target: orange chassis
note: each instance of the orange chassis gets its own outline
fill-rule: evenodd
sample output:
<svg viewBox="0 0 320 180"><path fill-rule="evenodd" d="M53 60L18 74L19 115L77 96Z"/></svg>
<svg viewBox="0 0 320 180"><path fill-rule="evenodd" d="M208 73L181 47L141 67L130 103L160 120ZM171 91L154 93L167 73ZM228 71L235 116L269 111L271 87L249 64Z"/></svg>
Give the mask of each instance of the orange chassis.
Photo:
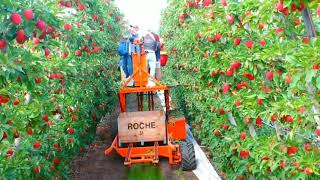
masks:
<svg viewBox="0 0 320 180"><path fill-rule="evenodd" d="M168 158L170 166L171 165L179 164L181 161L181 156L180 145L176 144L172 144L173 139L180 140L185 139L185 135L186 129L185 131L186 124L184 118L173 123L168 123L168 135L169 133L168 141L166 145L161 145L160 146L158 142L154 142L154 146L135 147L133 143L131 143L126 147L118 147L118 137L115 138L112 144L109 148L105 150L105 155L109 154L114 150L121 156L125 158L124 165L129 165L137 163L153 163L155 164L159 162L159 157L163 157Z"/></svg>
<svg viewBox="0 0 320 180"><path fill-rule="evenodd" d="M137 93L138 107L138 111L143 111L143 95L146 94L148 95L148 106L149 110L154 110L153 92L164 90L166 109L166 143L153 142L152 141L153 145L142 146L138 146L139 143L129 143L125 145L128 147L119 147L119 141L118 136L116 136L111 146L105 150L105 155L109 154L114 150L121 156L125 158L124 165L129 165L137 163L159 163L159 157L163 157L168 158L170 165L180 164L182 158L181 153L180 144L173 144L173 141L178 140L185 140L186 136L186 123L185 118L176 119L173 121L169 121L168 113L170 109L169 100L169 86L161 85L159 81L149 75L148 71L147 73L146 55L143 51L142 53L135 53L132 55L133 65L134 72L132 76L124 82L122 88L119 92L119 100L120 104L121 112L126 112L126 94L133 93ZM148 82L148 78L150 78L155 82L155 86L149 87L146 86ZM126 87L133 78L135 83L134 87ZM140 44L137 41L136 44Z"/></svg>

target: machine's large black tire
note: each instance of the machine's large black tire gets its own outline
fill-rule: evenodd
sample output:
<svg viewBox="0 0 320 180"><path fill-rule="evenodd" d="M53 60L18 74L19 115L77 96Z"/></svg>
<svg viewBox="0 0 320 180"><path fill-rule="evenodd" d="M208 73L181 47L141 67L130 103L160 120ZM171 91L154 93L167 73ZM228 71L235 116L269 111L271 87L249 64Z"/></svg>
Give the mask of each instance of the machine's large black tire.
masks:
<svg viewBox="0 0 320 180"><path fill-rule="evenodd" d="M181 165L183 171L188 171L196 169L196 161L194 147L192 143L193 142L182 142L181 145L182 160Z"/></svg>

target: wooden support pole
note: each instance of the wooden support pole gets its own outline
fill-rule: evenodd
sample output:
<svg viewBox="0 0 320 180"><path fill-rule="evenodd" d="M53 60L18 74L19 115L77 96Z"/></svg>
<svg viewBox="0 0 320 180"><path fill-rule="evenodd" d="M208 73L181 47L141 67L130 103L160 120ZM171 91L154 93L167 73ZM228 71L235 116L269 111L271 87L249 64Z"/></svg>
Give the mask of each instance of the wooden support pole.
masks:
<svg viewBox="0 0 320 180"><path fill-rule="evenodd" d="M302 12L302 14L304 21L305 29L308 36L308 37L312 38L317 36L316 34L316 30L312 19L312 15L309 9L308 8L304 8Z"/></svg>
<svg viewBox="0 0 320 180"><path fill-rule="evenodd" d="M302 12L306 33L307 34L309 38L313 38L317 37L315 26L312 19L312 15L309 8L304 8ZM315 114L314 118L318 127L320 127L320 116L319 118L320 108L319 104L315 99L315 88L312 83L309 83L307 89L308 87L308 93L310 94L310 98L313 103L313 107L312 107L314 115Z"/></svg>

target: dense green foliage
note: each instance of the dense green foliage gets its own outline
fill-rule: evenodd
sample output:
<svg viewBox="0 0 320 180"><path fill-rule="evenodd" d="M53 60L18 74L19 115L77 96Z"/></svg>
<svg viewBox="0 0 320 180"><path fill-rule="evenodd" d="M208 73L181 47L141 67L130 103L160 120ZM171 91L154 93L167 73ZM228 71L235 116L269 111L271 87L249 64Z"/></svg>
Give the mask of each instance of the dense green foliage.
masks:
<svg viewBox="0 0 320 180"><path fill-rule="evenodd" d="M84 151L86 145L93 139L96 125L102 116L109 111L113 111L118 85L115 81L119 78L116 69L118 61L114 56L116 51L118 39L122 32L122 18L117 8L110 1L86 0L61 1L53 0L2 0L0 6L0 17L1 21L0 28L0 179L29 179L39 177L43 179L50 179L54 177L70 178L69 166L70 162L75 155Z"/></svg>
<svg viewBox="0 0 320 180"><path fill-rule="evenodd" d="M316 1L287 1L283 3L273 0L260 2L255 0L245 0L240 2L228 0L222 0L215 3L210 0L202 0L202 5L196 1L180 1L170 0L167 8L163 13L163 18L161 34L170 53L169 61L165 69L166 81L178 83L184 87L176 90L174 94L179 106L184 109L192 123L193 129L202 142L211 148L213 153L214 164L223 177L230 179L255 177L257 179L301 178L320 179L320 150L319 145L320 127L319 114L311 108L319 105L320 95L320 43L319 39L309 37L304 24L310 25L302 15L306 12L305 7L310 9L317 34L320 30L320 26L318 5Z"/></svg>

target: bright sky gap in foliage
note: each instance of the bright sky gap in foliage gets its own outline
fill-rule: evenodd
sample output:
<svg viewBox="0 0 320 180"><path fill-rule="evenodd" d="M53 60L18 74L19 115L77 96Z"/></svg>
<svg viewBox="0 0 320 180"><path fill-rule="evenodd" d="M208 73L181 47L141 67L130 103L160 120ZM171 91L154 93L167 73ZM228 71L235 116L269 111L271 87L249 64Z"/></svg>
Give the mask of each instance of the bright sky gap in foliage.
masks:
<svg viewBox="0 0 320 180"><path fill-rule="evenodd" d="M139 26L141 30L152 30L158 32L159 30L161 14L161 10L166 7L167 1L168 0L115 0L116 5L118 6L121 11L125 15L125 19L132 25L137 25Z"/></svg>

